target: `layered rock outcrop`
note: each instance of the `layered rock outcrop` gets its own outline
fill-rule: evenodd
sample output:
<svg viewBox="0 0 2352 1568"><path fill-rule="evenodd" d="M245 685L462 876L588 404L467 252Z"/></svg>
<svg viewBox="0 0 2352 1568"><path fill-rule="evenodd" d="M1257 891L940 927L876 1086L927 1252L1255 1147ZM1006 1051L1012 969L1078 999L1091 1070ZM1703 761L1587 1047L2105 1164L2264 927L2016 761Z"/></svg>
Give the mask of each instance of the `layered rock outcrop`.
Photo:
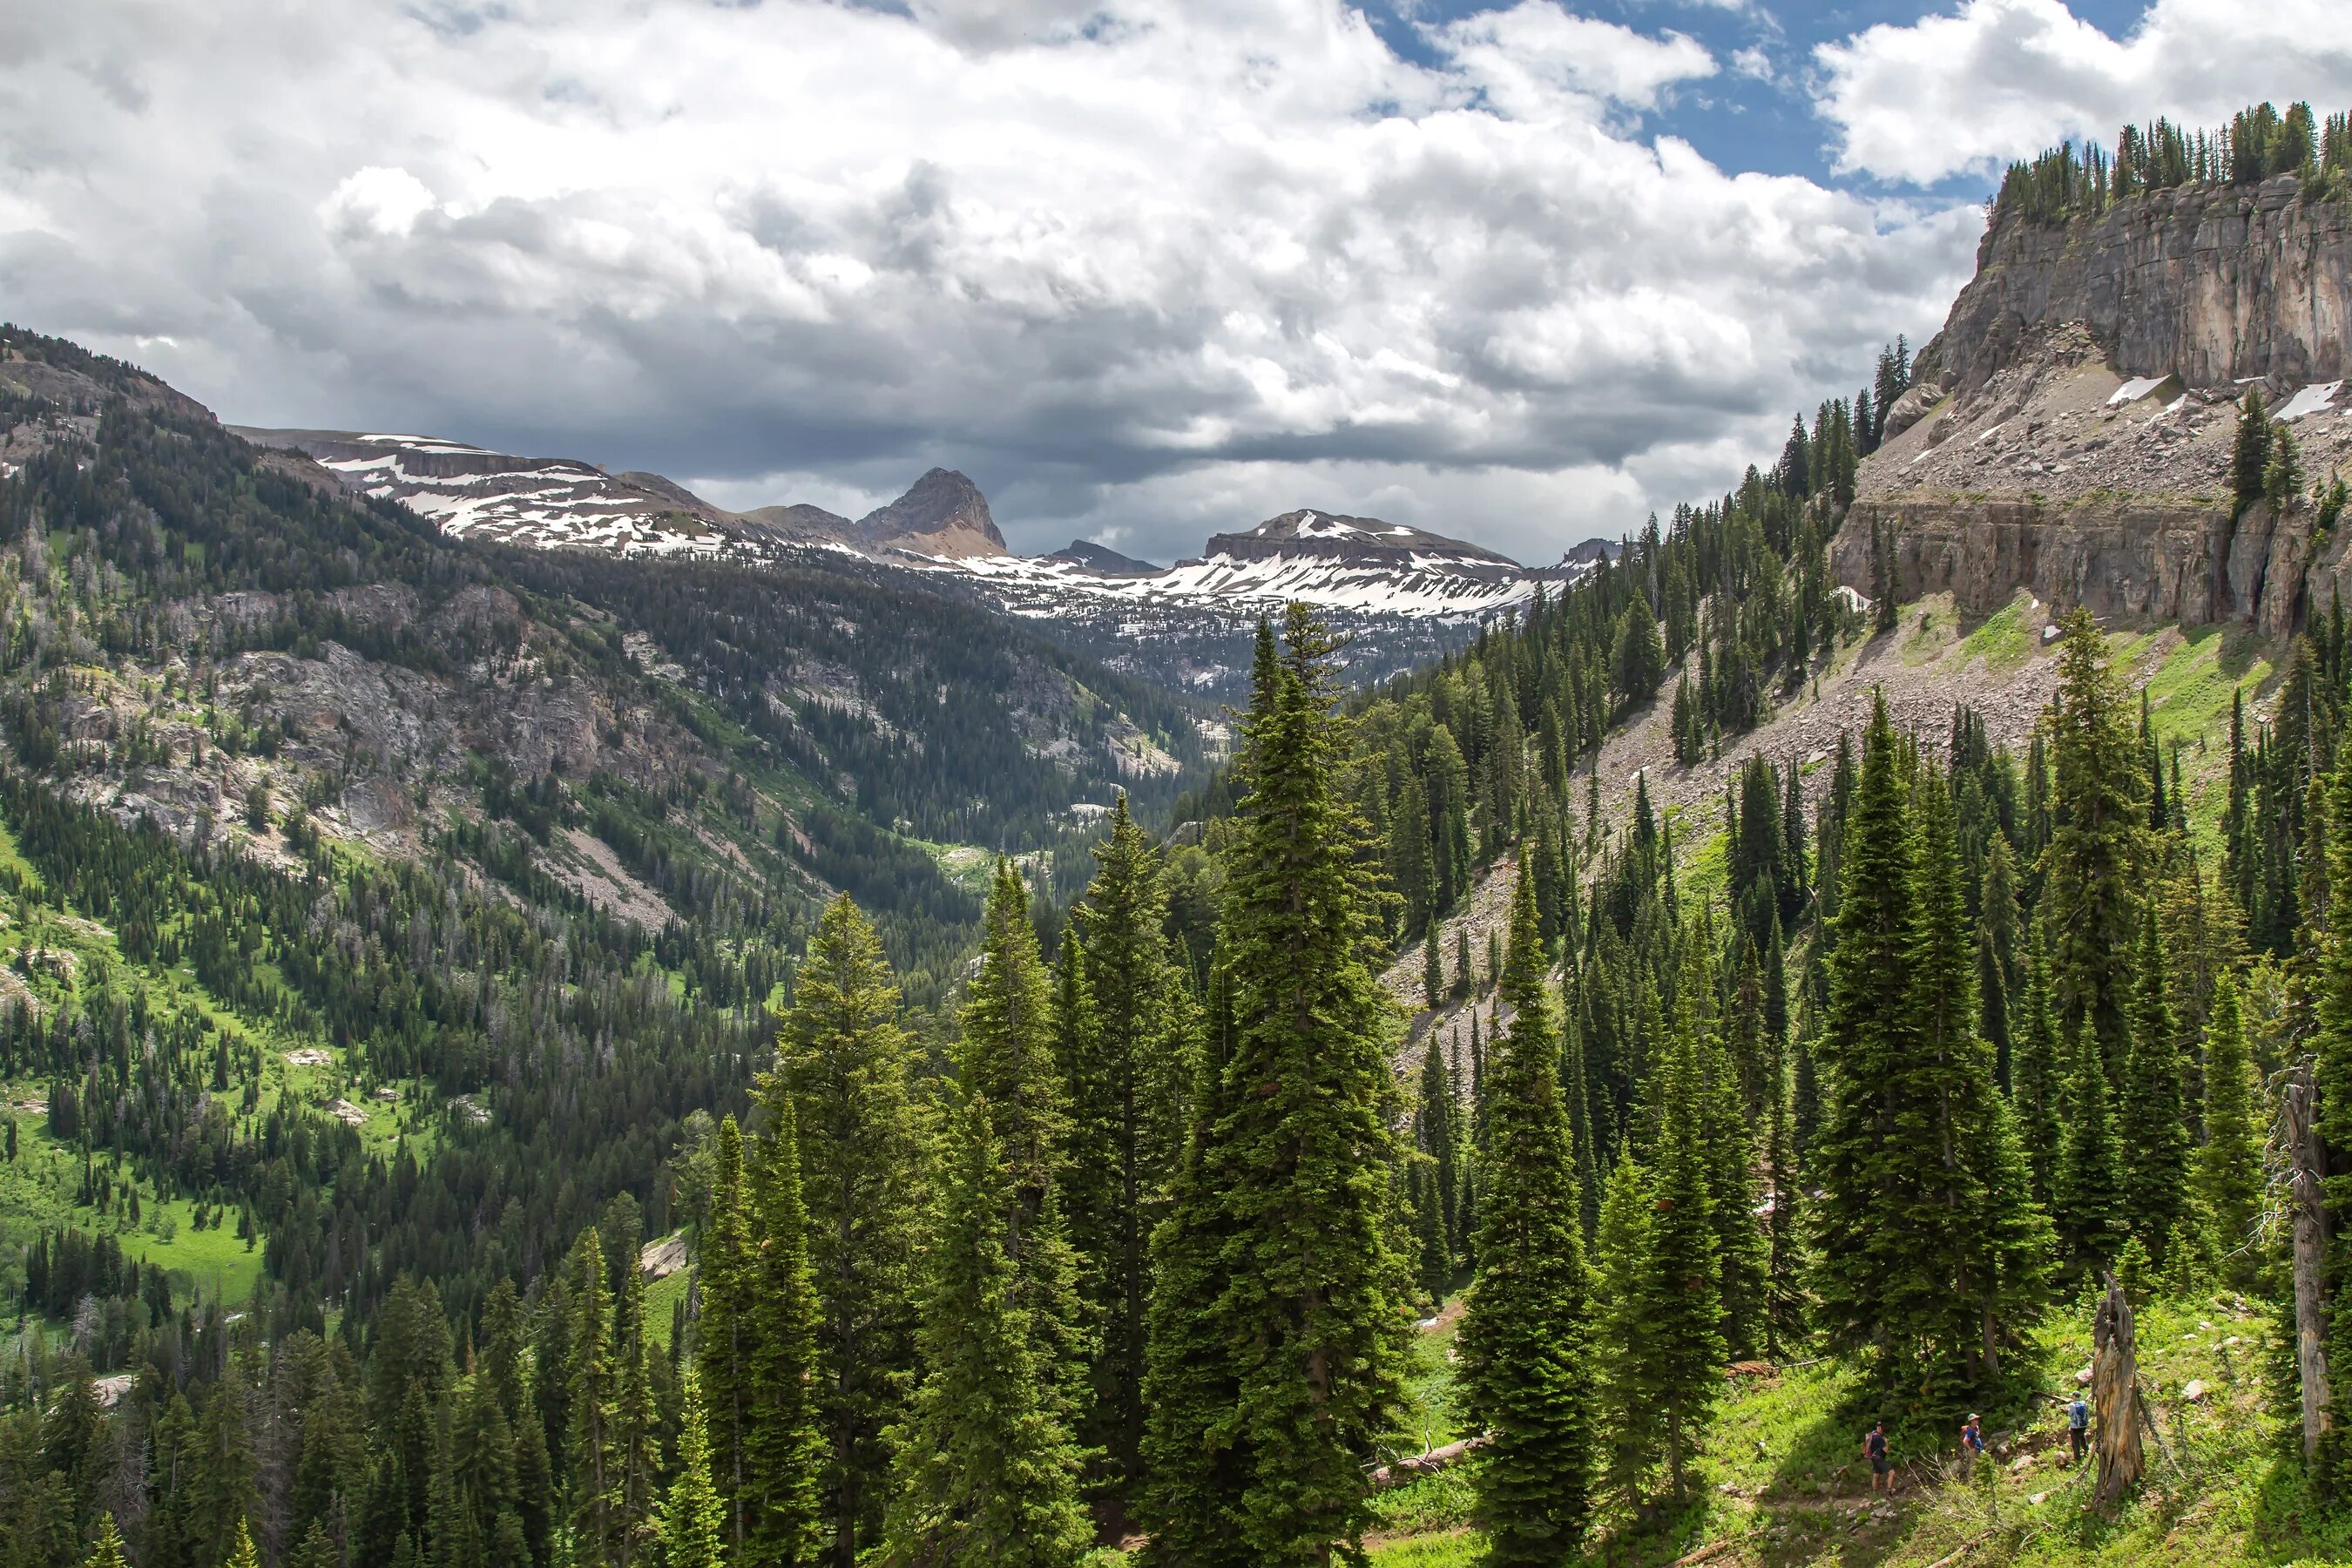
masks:
<svg viewBox="0 0 2352 1568"><path fill-rule="evenodd" d="M2292 177L2244 187L2187 187L2156 193L2068 225L2003 223L1980 243L1979 270L1919 360L1916 383L1890 410L1884 444L1863 466L1855 500L1831 547L1833 571L1862 593L1887 580L1901 599L1949 592L1965 615L1990 615L2023 588L2054 607L2086 606L2104 619L2203 625L2237 621L2284 637L2336 591L2352 597L2344 537L2315 538L2317 513L2306 492L2277 516L2264 504L2235 513L2231 456L2246 386L2260 383L2286 415L2309 480L2352 468L2352 205L2304 200Z"/></svg>
<svg viewBox="0 0 2352 1568"><path fill-rule="evenodd" d="M2352 362L2352 204L2305 200L2291 174L2252 186L2178 186L2118 204L2101 216L2062 225L2009 222L1989 231L1979 246L1977 274L1957 300L1944 331L1920 355L1920 378L1962 393L1981 385L2013 358L2027 330L2046 322L2082 321L2116 370L2131 376L2179 376L2188 387L2220 386L2254 378L2306 384L2341 378Z"/></svg>

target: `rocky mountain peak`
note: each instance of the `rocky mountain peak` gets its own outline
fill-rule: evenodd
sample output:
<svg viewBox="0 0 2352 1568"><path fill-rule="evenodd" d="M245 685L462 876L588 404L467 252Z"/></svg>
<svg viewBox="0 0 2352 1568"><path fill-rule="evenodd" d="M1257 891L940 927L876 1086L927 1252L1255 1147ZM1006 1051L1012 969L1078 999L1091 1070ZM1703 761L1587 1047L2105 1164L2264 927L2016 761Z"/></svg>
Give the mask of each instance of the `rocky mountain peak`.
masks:
<svg viewBox="0 0 2352 1568"><path fill-rule="evenodd" d="M870 546L896 545L923 553L961 558L1007 553L1006 542L992 521L985 497L975 483L961 471L932 468L898 500L867 514L856 524L860 540Z"/></svg>
<svg viewBox="0 0 2352 1568"><path fill-rule="evenodd" d="M1244 561L1309 557L1366 564L1442 563L1452 571L1475 574L1481 572L1516 573L1519 567L1510 558L1471 543L1379 519L1341 515L1303 509L1272 518L1247 531L1213 535L1208 542L1207 554Z"/></svg>

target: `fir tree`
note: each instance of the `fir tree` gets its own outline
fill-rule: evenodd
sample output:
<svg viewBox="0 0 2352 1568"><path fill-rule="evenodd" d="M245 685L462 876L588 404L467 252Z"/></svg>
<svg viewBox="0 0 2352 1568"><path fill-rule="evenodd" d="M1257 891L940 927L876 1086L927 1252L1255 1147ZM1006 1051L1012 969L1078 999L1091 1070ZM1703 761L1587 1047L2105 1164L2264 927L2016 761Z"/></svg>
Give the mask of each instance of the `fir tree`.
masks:
<svg viewBox="0 0 2352 1568"><path fill-rule="evenodd" d="M1433 1011L1444 1008L1447 999L1440 952L1440 926L1433 920L1430 924L1423 944L1423 992L1425 1007Z"/></svg>
<svg viewBox="0 0 2352 1568"><path fill-rule="evenodd" d="M951 1122L940 1217L925 1297L920 1348L927 1373L893 1443L899 1456L879 1561L887 1565L957 1563L981 1568L1073 1568L1090 1544L1090 1529L1077 1500L1081 1454L1052 1406L1052 1370L1024 1309L1019 1268L1006 1246L1023 1204L1017 1173L1023 1156L996 1141L985 1097L967 1091Z"/></svg>
<svg viewBox="0 0 2352 1568"><path fill-rule="evenodd" d="M1426 1163L1423 1167L1429 1222L1422 1230L1421 1276L1424 1290L1441 1300L1451 1281L1457 1249L1459 1155L1454 1085L1439 1042L1433 1036L1424 1050L1415 1121L1416 1143Z"/></svg>
<svg viewBox="0 0 2352 1568"><path fill-rule="evenodd" d="M2131 1042L2120 1098L2118 1132L2123 1152L2126 1226L2156 1264L2163 1264L2185 1199L2189 1148L2181 1100L2181 1071L2166 992L2166 966L2159 942L2153 900L2145 906L2137 953Z"/></svg>
<svg viewBox="0 0 2352 1568"><path fill-rule="evenodd" d="M711 1456L698 1373L690 1367L684 1377L682 1420L675 1475L662 1504L658 1522L664 1568L720 1568L726 1555L727 1511L712 1479Z"/></svg>
<svg viewBox="0 0 2352 1568"><path fill-rule="evenodd" d="M2241 514L2263 494L2264 480L2269 462L2272 425L2260 386L2252 386L2246 391L2236 432L2232 461L2232 481L2236 512Z"/></svg>
<svg viewBox="0 0 2352 1568"><path fill-rule="evenodd" d="M1249 1456L1234 1420L1239 1378L1226 1338L1224 1254L1235 1236L1214 1180L1229 1107L1225 1068L1232 1058L1234 1028L1229 984L1222 957L1212 968L1202 1041L1196 1053L1186 1147L1172 1189L1171 1212L1152 1237L1153 1282L1144 1385L1144 1481L1138 1510L1154 1535L1156 1554L1187 1568L1247 1568L1253 1557L1242 1536L1239 1508L1250 1479ZM1261 673L1273 659L1270 635L1261 635Z"/></svg>
<svg viewBox="0 0 2352 1568"><path fill-rule="evenodd" d="M1084 1418L1092 1403L1087 1385L1094 1343L1077 1292L1077 1264L1068 1238L1061 1190L1071 1130L1068 1095L1055 1056L1055 1021L1051 985L1028 915L1028 894L1009 859L1002 858L985 913L980 965L961 1012L962 1037L954 1057L961 1088L989 1103L1015 1198L1003 1243L1017 1274L1016 1292L1059 1418L1071 1424Z"/></svg>
<svg viewBox="0 0 2352 1568"><path fill-rule="evenodd" d="M1493 1051L1488 1151L1483 1166L1488 1192L1478 1242L1479 1272L1464 1315L1459 1343L1466 1409L1474 1424L1490 1434L1474 1473L1477 1517L1486 1535L1488 1562L1549 1565L1577 1549L1589 1514L1592 1436L1584 1389L1590 1310L1572 1142L1559 1097L1552 1016L1530 868L1523 858L1511 908L1509 949L1500 990L1514 1017Z"/></svg>
<svg viewBox="0 0 2352 1568"><path fill-rule="evenodd" d="M2053 1008L2062 1032L2081 1024L2093 1037L2110 1082L2120 1073L2129 1042L2128 1010L2133 946L2139 922L2136 885L2144 865L2145 805L2138 798L2137 752L2102 637L2087 612L2077 608L2062 621L2059 687L2052 706L2057 825L2043 858L2042 910L2054 944L2050 977Z"/></svg>
<svg viewBox="0 0 2352 1568"><path fill-rule="evenodd" d="M1067 1204L1072 1245L1088 1263L1087 1289L1093 1314L1101 1326L1094 1379L1094 1415L1086 1430L1105 1446L1115 1483L1130 1488L1139 1478L1143 1425L1141 1393L1151 1282L1150 1237L1166 1214L1183 1142L1187 1071L1196 1014L1170 953L1165 932L1168 908L1159 856L1120 795L1114 803L1109 834L1095 850L1097 872L1072 917L1084 942L1066 949L1065 969L1082 965L1085 1005L1091 1011L1080 1059L1070 1075L1074 1116Z"/></svg>
<svg viewBox="0 0 2352 1568"><path fill-rule="evenodd" d="M1650 1325L1656 1403L1651 1417L1663 1425L1667 1483L1675 1494L1687 1490L1690 1466L1714 1417L1727 1351L1721 1330L1720 1260L1709 1186L1698 1042L1687 1026L1674 1030L1662 1066L1656 1188L1658 1212L1653 1231L1656 1296Z"/></svg>
<svg viewBox="0 0 2352 1568"><path fill-rule="evenodd" d="M781 1030L776 1091L789 1097L797 1131L816 1313L822 1426L828 1449L829 1521L835 1568L855 1568L859 1547L878 1525L888 1453L882 1434L898 1416L912 1361L913 1276L922 1155L921 1132L907 1088L907 1040L896 1019L898 999L874 930L845 896L827 906L795 978L793 1005Z"/></svg>
<svg viewBox="0 0 2352 1568"><path fill-rule="evenodd" d="M91 1550L84 1563L84 1568L126 1568L122 1540L111 1511L105 1511L100 1514Z"/></svg>
<svg viewBox="0 0 2352 1568"><path fill-rule="evenodd" d="M1213 1502L1239 1522L1244 1545L1264 1564L1321 1563L1359 1539L1368 1519L1364 1465L1398 1412L1410 1282L1389 1235L1388 1173L1396 1156L1388 1119L1387 1005L1366 963L1374 934L1368 872L1355 852L1364 831L1337 776L1346 753L1329 635L1304 606L1293 605L1267 693L1244 721L1248 793L1235 826L1222 931L1234 1026L1222 1123L1211 1146L1209 1179L1232 1229L1224 1249L1229 1281L1217 1308L1236 1405L1193 1441L1206 1452L1228 1430L1243 1479L1238 1497Z"/></svg>
<svg viewBox="0 0 2352 1568"><path fill-rule="evenodd" d="M1630 1507L1644 1500L1663 1455L1663 1433L1656 1417L1661 1389L1655 1363L1653 1322L1661 1292L1655 1249L1655 1200L1649 1183L1630 1150L1621 1153L1607 1180L1599 1220L1592 1364L1595 1424L1601 1441L1601 1473L1609 1494Z"/></svg>
<svg viewBox="0 0 2352 1568"><path fill-rule="evenodd" d="M2109 1087L2098 1048L2088 1029L2077 1024L2069 1027L2070 1062L2064 1094L2065 1117L2053 1182L2053 1215L2062 1244L2079 1269L2094 1272L2115 1261L2127 1235L2120 1150L2115 1131Z"/></svg>
<svg viewBox="0 0 2352 1568"><path fill-rule="evenodd" d="M2059 1160L2064 1076L2053 1036L2038 928L2024 944L2022 1010L2013 1032L2011 1091L2021 1136L2029 1158L2032 1189L2037 1202L2054 1212L2054 1175Z"/></svg>
<svg viewBox="0 0 2352 1568"><path fill-rule="evenodd" d="M1808 1148L1809 1169L1824 1193L1811 1207L1817 1321L1839 1348L1888 1347L1898 1325L1888 1321L1884 1295L1889 1282L1905 1271L1906 1243L1885 1205L1896 1179L1885 1137L1894 1119L1886 1090L1913 1042L1908 948L1914 926L1913 845L1892 728L1882 699L1875 700L1859 779L1843 826L1834 945L1828 955L1830 1008L1818 1049L1825 1067L1821 1122Z"/></svg>
<svg viewBox="0 0 2352 1568"><path fill-rule="evenodd" d="M2252 1072L2242 1033L2238 983L2225 973L2217 983L2210 1007L2205 1042L2203 1121L2207 1138L2194 1158L2195 1196L2222 1258L2225 1275L2241 1289L2254 1277L2256 1260L2252 1247L2262 1195L2261 1143L2252 1111Z"/></svg>
<svg viewBox="0 0 2352 1568"><path fill-rule="evenodd" d="M734 1555L743 1568L803 1568L818 1561L823 1549L824 1496L827 1455L822 1426L823 1366L818 1353L819 1302L811 1272L808 1215L803 1194L803 1161L797 1131L797 1110L780 1074L760 1085L767 1121L748 1180L759 1240L744 1262L743 1279L751 1300L736 1320L746 1348L735 1369L741 1381L743 1477L738 1491L746 1522L743 1543Z"/></svg>
<svg viewBox="0 0 2352 1568"><path fill-rule="evenodd" d="M610 1568L623 1560L626 1523L625 1459L617 1432L620 1368L613 1336L613 1300L603 1247L595 1227L584 1227L572 1250L570 1262L572 1327L570 1338L568 1468L571 1479L572 1560L583 1568Z"/></svg>
<svg viewBox="0 0 2352 1568"><path fill-rule="evenodd" d="M743 1144L738 1121L731 1114L722 1121L717 1135L709 1207L698 1262L701 1310L696 1341L698 1374L708 1401L707 1436L712 1449L713 1483L724 1510L727 1542L740 1562L744 1556L750 1517L751 1443L755 1389L752 1369L756 1302L752 1212L746 1187Z"/></svg>

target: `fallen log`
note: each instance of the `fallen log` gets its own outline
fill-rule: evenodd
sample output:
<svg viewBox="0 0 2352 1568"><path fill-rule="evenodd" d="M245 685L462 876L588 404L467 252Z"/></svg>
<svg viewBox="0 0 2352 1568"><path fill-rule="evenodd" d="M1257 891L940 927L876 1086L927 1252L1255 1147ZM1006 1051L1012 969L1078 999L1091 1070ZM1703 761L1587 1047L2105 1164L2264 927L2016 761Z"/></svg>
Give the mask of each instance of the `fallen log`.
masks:
<svg viewBox="0 0 2352 1568"><path fill-rule="evenodd" d="M1457 1463L1489 1441L1485 1436L1478 1436L1435 1447L1421 1455L1375 1468L1369 1476L1370 1489L1377 1493L1422 1477L1440 1472Z"/></svg>

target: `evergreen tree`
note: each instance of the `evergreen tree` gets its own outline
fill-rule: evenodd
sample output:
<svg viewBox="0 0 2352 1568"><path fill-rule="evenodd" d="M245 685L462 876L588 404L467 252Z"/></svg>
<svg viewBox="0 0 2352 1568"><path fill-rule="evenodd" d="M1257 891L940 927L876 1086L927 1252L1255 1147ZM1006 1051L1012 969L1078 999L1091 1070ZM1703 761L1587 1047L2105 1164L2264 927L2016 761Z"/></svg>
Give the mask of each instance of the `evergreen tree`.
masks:
<svg viewBox="0 0 2352 1568"><path fill-rule="evenodd" d="M1474 1471L1477 1516L1486 1535L1488 1562L1550 1565L1578 1547L1589 1514L1592 1436L1584 1389L1590 1311L1574 1152L1559 1094L1554 1028L1530 867L1523 858L1511 907L1508 956L1499 989L1513 1019L1492 1053L1488 1151L1483 1164L1487 1194L1477 1247L1479 1271L1463 1318L1459 1348L1466 1409L1474 1425L1490 1434Z"/></svg>
<svg viewBox="0 0 2352 1568"><path fill-rule="evenodd" d="M1674 1030L1662 1065L1656 1184L1658 1212L1653 1230L1656 1294L1650 1326L1656 1402L1651 1417L1662 1423L1668 1486L1676 1494L1687 1489L1690 1467L1714 1418L1727 1352L1721 1331L1720 1263L1705 1140L1704 1091L1696 1040L1689 1027Z"/></svg>
<svg viewBox="0 0 2352 1568"><path fill-rule="evenodd" d="M572 1321L568 1370L570 1426L567 1454L572 1505L572 1554L579 1568L614 1568L625 1552L625 1462L617 1430L621 1363L613 1340L613 1299L603 1247L595 1227L583 1228L570 1256Z"/></svg>
<svg viewBox="0 0 2352 1568"><path fill-rule="evenodd" d="M2232 483L2236 512L2241 514L2263 494L2264 481L2269 462L2272 425L2260 386L2250 386L2244 397L2235 437L2232 463Z"/></svg>
<svg viewBox="0 0 2352 1568"><path fill-rule="evenodd" d="M1445 1006L1447 997L1440 952L1440 927L1433 920L1430 924L1423 944L1423 991L1425 1006L1433 1012Z"/></svg>
<svg viewBox="0 0 2352 1568"><path fill-rule="evenodd" d="M858 1552L878 1526L888 1454L883 1433L899 1415L913 1363L912 1281L922 1163L922 1133L907 1089L907 1040L896 1019L898 1000L875 932L853 902L842 896L826 907L795 978L793 1005L781 1030L776 1091L790 1099L796 1125L816 1314L822 1426L828 1449L828 1513L835 1568L856 1568Z"/></svg>
<svg viewBox="0 0 2352 1568"><path fill-rule="evenodd" d="M1166 1214L1183 1145L1187 1071L1196 1016L1164 936L1168 905L1160 860L1150 836L1129 816L1124 794L1115 800L1108 836L1095 850L1097 871L1072 919L1084 942L1065 956L1066 970L1083 954L1085 1004L1092 1010L1082 1056L1070 1075L1074 1114L1067 1204L1072 1245L1089 1266L1087 1290L1093 1315L1102 1327L1093 1381L1094 1414L1084 1430L1105 1447L1115 1484L1130 1488L1139 1478L1144 1419L1141 1394L1151 1282L1150 1237Z"/></svg>
<svg viewBox="0 0 2352 1568"><path fill-rule="evenodd" d="M920 1349L927 1373L893 1443L899 1456L879 1561L893 1565L951 1563L1007 1568L1074 1568L1090 1543L1090 1530L1077 1498L1082 1457L1054 1408L1052 1370L1024 1306L1020 1272L1006 1243L1019 1223L1021 1154L996 1141L985 1097L967 1090L951 1123L940 1218L925 1298Z"/></svg>
<svg viewBox="0 0 2352 1568"><path fill-rule="evenodd" d="M2190 1149L2181 1100L2181 1071L2166 992L2166 966L2159 943L2153 900L2144 906L2131 1026L2132 1037L2119 1104L2118 1132L2123 1152L2126 1225L2156 1264L2164 1263L2184 1202Z"/></svg>
<svg viewBox="0 0 2352 1568"><path fill-rule="evenodd" d="M2138 913L2136 886L2144 864L2145 806L2138 797L2138 754L2102 637L2087 612L2077 608L2062 621L2059 684L2051 710L2055 770L2056 827L2043 857L2042 909L2054 945L2050 978L2053 1007L2062 1032L2081 1025L2094 1038L2110 1082L2119 1075L2129 1042L2127 1014Z"/></svg>
<svg viewBox="0 0 2352 1568"><path fill-rule="evenodd" d="M738 1121L731 1114L721 1121L717 1137L709 1214L698 1260L701 1312L696 1340L697 1375L708 1399L707 1436L712 1449L713 1483L724 1510L727 1542L739 1561L744 1560L751 1509L751 1439L755 1388L753 1371L756 1300L752 1214L745 1182L743 1144Z"/></svg>
<svg viewBox="0 0 2352 1568"><path fill-rule="evenodd" d="M2032 1189L2038 1204L2054 1211L2054 1175L2059 1160L2064 1076L2053 1030L2038 926L2024 944L2022 1010L2014 1031L2011 1067L2012 1102L2030 1166Z"/></svg>
<svg viewBox="0 0 2352 1568"><path fill-rule="evenodd" d="M740 1380L743 1479L738 1487L746 1533L734 1557L745 1568L803 1568L819 1561L824 1548L824 1500L827 1452L823 1425L824 1365L818 1352L820 1303L812 1275L808 1214L804 1200L797 1110L782 1075L772 1075L760 1085L767 1120L748 1179L759 1240L742 1264L750 1306L735 1317L745 1349L735 1368Z"/></svg>
<svg viewBox="0 0 2352 1568"><path fill-rule="evenodd" d="M1426 1160L1424 1182L1430 1223L1423 1229L1421 1274L1424 1290L1441 1300L1450 1283L1458 1247L1460 1154L1457 1137L1455 1089L1440 1044L1433 1035L1424 1051L1415 1122L1416 1145Z"/></svg>
<svg viewBox="0 0 2352 1568"><path fill-rule="evenodd" d="M2221 1257L2225 1276L2242 1289L2253 1277L2257 1260L2252 1247L2262 1198L2261 1141L2254 1119L2252 1070L2242 1034L2238 983L2225 973L2216 984L2206 1036L2203 1120L2207 1139L2194 1157L2194 1194Z"/></svg>
<svg viewBox="0 0 2352 1568"><path fill-rule="evenodd" d="M1664 1454L1663 1431L1656 1415L1661 1391L1653 1326L1661 1293L1655 1246L1655 1198L1647 1178L1630 1150L1621 1153L1606 1182L1599 1223L1592 1364L1595 1424L1602 1446L1601 1471L1609 1494L1632 1506L1645 1498Z"/></svg>
<svg viewBox="0 0 2352 1568"><path fill-rule="evenodd" d="M727 1510L712 1479L711 1456L698 1374L692 1367L685 1373L683 1415L675 1475L663 1503L658 1521L664 1568L720 1568L726 1555Z"/></svg>
<svg viewBox="0 0 2352 1568"><path fill-rule="evenodd" d="M2064 1093L2065 1120L2053 1178L2053 1216L2066 1253L2079 1269L2095 1272L2116 1259L2127 1235L2121 1152L2115 1130L2110 1092L2100 1053L2088 1029L2078 1025L2069 1026L2070 1065Z"/></svg>
<svg viewBox="0 0 2352 1568"><path fill-rule="evenodd" d="M1252 1473L1237 1424L1238 1373L1226 1339L1224 1255L1236 1237L1215 1181L1229 1107L1226 1068L1233 1057L1234 1019L1228 977L1221 956L1212 969L1202 1041L1195 1054L1186 1150L1171 1191L1171 1211L1152 1237L1153 1286L1144 1386L1144 1481L1138 1510L1154 1536L1156 1555L1188 1568L1245 1568L1254 1560L1242 1534L1239 1509ZM1272 639L1262 625L1259 658L1261 700L1270 701Z"/></svg>
<svg viewBox="0 0 2352 1568"><path fill-rule="evenodd" d="M1028 913L1028 893L1009 859L1001 858L984 918L980 964L961 1012L962 1037L954 1055L961 1086L988 1102L1015 1199L1003 1243L1016 1272L1016 1294L1059 1418L1074 1425L1090 1412L1089 1363L1095 1346L1078 1295L1077 1261L1070 1245L1061 1191L1072 1127L1068 1094L1055 1055L1055 1020L1052 987Z"/></svg>
<svg viewBox="0 0 2352 1568"><path fill-rule="evenodd" d="M1237 1497L1201 1500L1239 1523L1243 1544L1261 1564L1321 1563L1359 1539L1367 1521L1364 1466L1398 1411L1410 1282L1389 1236L1388 1173L1396 1157L1387 1116L1386 1002L1367 963L1374 933L1368 874L1356 850L1364 830L1337 777L1346 754L1329 634L1305 606L1293 605L1266 693L1244 721L1247 795L1235 825L1222 931L1234 1027L1222 1114L1207 1174L1232 1231L1223 1250L1229 1279L1216 1311L1236 1403L1192 1441L1211 1463L1227 1437L1242 1480ZM1192 1485L1214 1486L1224 1477L1194 1475Z"/></svg>
<svg viewBox="0 0 2352 1568"><path fill-rule="evenodd" d="M1914 1044L1908 948L1914 927L1913 842L1896 759L1896 742L1882 698L1875 698L1860 775L1843 824L1834 944L1828 956L1829 1011L1817 1049L1824 1068L1821 1122L1808 1147L1809 1168L1823 1194L1809 1210L1814 1228L1812 1282L1820 1325L1838 1348L1887 1350L1900 1325L1888 1320L1884 1292L1906 1270L1907 1245L1885 1205L1896 1177L1886 1139L1895 1116L1886 1090Z"/></svg>
<svg viewBox="0 0 2352 1568"><path fill-rule="evenodd" d="M123 1549L123 1542L111 1510L100 1514L91 1550L84 1563L84 1568L127 1568Z"/></svg>

